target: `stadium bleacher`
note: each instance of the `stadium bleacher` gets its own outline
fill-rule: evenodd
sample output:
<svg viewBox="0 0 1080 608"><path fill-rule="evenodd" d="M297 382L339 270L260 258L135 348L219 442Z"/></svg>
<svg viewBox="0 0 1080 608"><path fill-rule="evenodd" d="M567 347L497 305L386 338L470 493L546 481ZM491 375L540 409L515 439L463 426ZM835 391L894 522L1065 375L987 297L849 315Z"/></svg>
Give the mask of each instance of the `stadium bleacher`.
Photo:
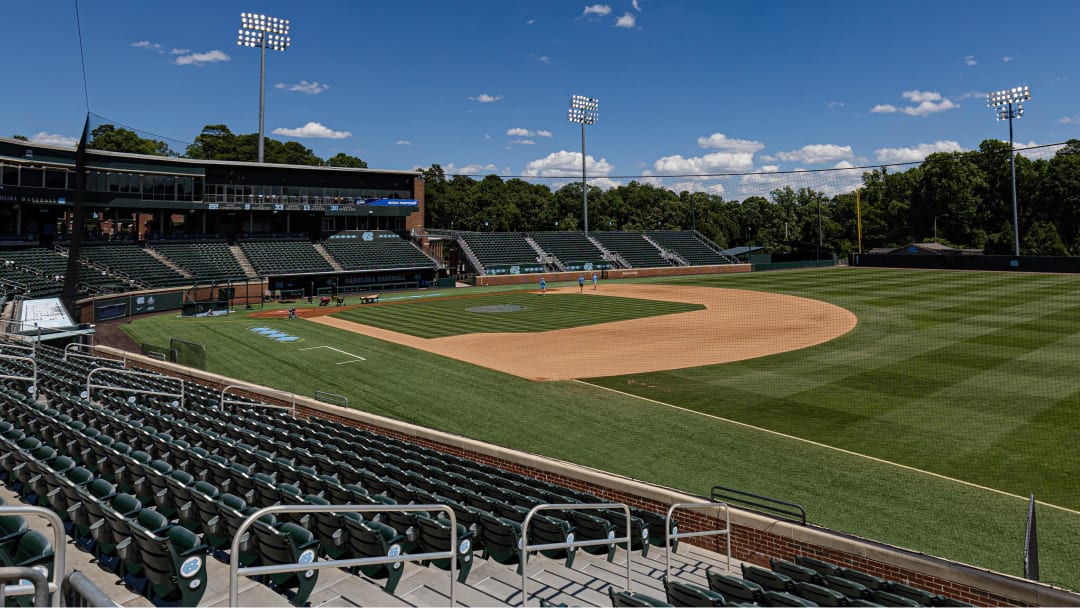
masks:
<svg viewBox="0 0 1080 608"><path fill-rule="evenodd" d="M642 268L671 266L670 262L662 257L660 251L643 237L641 233L634 232L601 231L589 233L607 249L618 254L633 268Z"/></svg>
<svg viewBox="0 0 1080 608"><path fill-rule="evenodd" d="M506 271L510 267L518 267L521 272L541 272L545 270L544 265L538 261L540 254L534 250L520 233L496 233L462 232L459 236L467 245L481 264L486 274L499 274Z"/></svg>
<svg viewBox="0 0 1080 608"><path fill-rule="evenodd" d="M324 247L341 265L346 270L392 269L400 268L435 268L435 263L411 243L403 239L397 233L386 231L364 231L334 235L323 242Z"/></svg>
<svg viewBox="0 0 1080 608"><path fill-rule="evenodd" d="M190 284L191 280L159 260L139 246L131 242L113 242L109 243L84 245L80 251L83 260L103 265L112 272L122 273L148 287L170 287Z"/></svg>
<svg viewBox="0 0 1080 608"><path fill-rule="evenodd" d="M194 281L215 281L244 280L246 276L243 269L232 253L227 242L221 240L188 242L164 241L149 242L148 246L191 274Z"/></svg>
<svg viewBox="0 0 1080 608"><path fill-rule="evenodd" d="M726 259L700 239L692 232L686 231L664 230L652 230L645 233L648 237L661 246L678 254L691 265L712 265L728 263Z"/></svg>
<svg viewBox="0 0 1080 608"><path fill-rule="evenodd" d="M49 247L34 247L7 249L0 250L0 278L25 285L27 289L26 297L33 298L55 297L60 294L62 287L62 280L66 273L68 258ZM100 293L122 291L129 288L122 280L80 262L79 283L86 287L82 294L90 291Z"/></svg>
<svg viewBox="0 0 1080 608"><path fill-rule="evenodd" d="M562 263L566 270L589 270L611 268L610 263L604 260L604 253L582 232L539 232L528 234L545 252L554 256Z"/></svg>
<svg viewBox="0 0 1080 608"><path fill-rule="evenodd" d="M239 243L242 252L260 276L279 274L316 272L328 272L334 270L331 265L315 248L310 241L294 240L246 240Z"/></svg>
<svg viewBox="0 0 1080 608"><path fill-rule="evenodd" d="M511 581L520 559L524 517L535 505L603 502L599 497L331 420L297 418L284 409L268 409L247 398L223 410L218 390L190 382L180 398L173 379L152 374L124 374L122 363L90 357L65 359L62 350L38 346L39 392L8 378L0 384L0 476L7 489L26 502L52 509L62 518L75 547L93 556L101 568L154 604L198 605L211 583L207 556L227 559L241 522L258 509L276 504L321 505L356 504L381 509L423 504L447 505L458 516L458 545L454 548L461 583L468 580L476 552L487 563L507 564L504 574ZM610 581L588 591L593 600L606 589L615 605L658 605L657 592L674 605L750 601L765 605L810 605L814 602L878 602L888 605L964 605L953 599L812 558L773 561L770 569L743 564L741 577L711 569L702 581L652 579L644 593L623 594ZM266 514L238 544L241 566L306 563L317 558L342 559L451 550L449 522L431 514L402 509L373 513ZM602 542L622 529L591 512L557 509L534 515L528 532L530 546L547 542L545 569L570 573L577 547L550 547L557 543L595 539L591 567L600 568L617 554L629 558L623 546ZM52 549L47 538L0 514L0 561L51 566ZM329 570L300 570L261 579L266 588L296 606L309 602L321 576L349 576ZM362 566L358 573L394 594L404 573L419 567L400 563ZM657 530L645 525L661 515L632 508L641 544L632 548L635 560L647 560L648 547L662 542L664 522ZM2 375L30 377L27 362L1 359ZM88 372L95 367L111 368L96 373L95 393L86 393ZM680 578L703 569L683 556ZM437 560L425 566L448 570L449 560ZM557 590L545 600L562 598Z"/></svg>

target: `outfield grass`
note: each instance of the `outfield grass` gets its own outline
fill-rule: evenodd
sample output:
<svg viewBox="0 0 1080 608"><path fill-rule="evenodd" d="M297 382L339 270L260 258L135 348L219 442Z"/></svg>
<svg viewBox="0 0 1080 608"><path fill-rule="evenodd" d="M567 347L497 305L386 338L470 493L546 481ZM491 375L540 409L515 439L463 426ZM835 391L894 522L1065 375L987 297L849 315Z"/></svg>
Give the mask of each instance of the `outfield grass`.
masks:
<svg viewBox="0 0 1080 608"><path fill-rule="evenodd" d="M318 389L348 396L353 406L364 410L705 495L718 483L802 503L815 524L1013 574L1020 574L1026 501L687 411L673 409L579 382L538 383L300 320L256 320L236 315L209 319L143 318L127 328L138 340L161 344L173 336L206 344L211 371L309 395ZM985 484L1001 488L1017 468L1024 469L1038 498L1047 499L1052 484L1068 499L1067 479L1075 470L1070 442L1048 447L1047 441L1062 441L1075 426L1075 373L1066 373L1076 358L1067 348L1077 340L1075 332L1027 330L1045 314L1053 328L1068 324L1069 296L1080 284L1072 277L904 271L828 270L722 276L704 280L704 284L795 293L840 304L859 314L859 327L838 340L805 350L740 363L592 382L647 394L661 401L800 434L827 437L828 443L929 469L975 461L989 464ZM1080 514L1039 506L1043 578L1080 589ZM302 340L280 344L248 330L266 324ZM1045 403L1057 398L1058 425L1045 423ZM326 345L367 359L358 363L330 349L300 350ZM1031 332L1037 339L1027 344L1007 331ZM800 418L798 423L777 423L788 415ZM1034 376L1044 361L1053 370ZM1035 452L1051 460L1040 464Z"/></svg>
<svg viewBox="0 0 1080 608"><path fill-rule="evenodd" d="M575 291L551 292L544 296L520 291L470 297L455 297L425 300L401 300L394 303L354 308L333 315L347 320L425 338L433 338L473 333L531 333L684 312L704 309L702 305L594 295L583 296ZM471 309L501 305L523 307L518 312L479 312Z"/></svg>

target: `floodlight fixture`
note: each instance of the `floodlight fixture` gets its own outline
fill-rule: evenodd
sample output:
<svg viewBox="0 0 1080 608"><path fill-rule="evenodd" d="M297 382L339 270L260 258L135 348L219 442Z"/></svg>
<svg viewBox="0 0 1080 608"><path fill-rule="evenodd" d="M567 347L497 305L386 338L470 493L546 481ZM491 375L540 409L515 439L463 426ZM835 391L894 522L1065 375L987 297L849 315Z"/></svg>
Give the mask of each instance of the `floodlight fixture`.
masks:
<svg viewBox="0 0 1080 608"><path fill-rule="evenodd" d="M587 184L586 165L585 126L595 124L598 117L598 99L575 94L571 96L568 117L568 122L580 123L581 127L582 155L582 180L583 202L583 222L584 232L587 237L589 231L588 224Z"/></svg>
<svg viewBox="0 0 1080 608"><path fill-rule="evenodd" d="M241 27L238 31L237 45L260 49L259 131L258 138L258 162L262 163L264 159L264 125L265 103L265 61L267 49L284 52L291 45L291 39L289 35L290 25L289 20L268 16L258 13L246 13L241 13Z"/></svg>
<svg viewBox="0 0 1080 608"><path fill-rule="evenodd" d="M1016 182L1013 120L1024 116L1024 109L1022 103L1031 99L1029 86L1019 86L987 94L987 106L996 109L996 120L1001 121L1007 120L1009 124L1009 138L1013 216L1014 239L1014 255L1020 256L1020 247Z"/></svg>

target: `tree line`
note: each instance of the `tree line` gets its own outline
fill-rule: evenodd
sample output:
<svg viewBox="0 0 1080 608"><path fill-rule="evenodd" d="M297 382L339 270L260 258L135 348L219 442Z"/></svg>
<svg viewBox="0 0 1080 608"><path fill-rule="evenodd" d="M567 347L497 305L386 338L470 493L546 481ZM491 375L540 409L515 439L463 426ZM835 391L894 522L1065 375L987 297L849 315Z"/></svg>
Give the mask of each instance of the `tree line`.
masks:
<svg viewBox="0 0 1080 608"><path fill-rule="evenodd" d="M1013 253L1012 186L1008 143L985 139L975 151L934 153L917 166L883 167L863 171L859 196L862 230L862 251L928 241L995 254ZM786 186L772 190L768 197L753 196L740 200L724 200L722 195L673 190L635 181L606 190L588 186L590 230L695 229L724 247L755 245L774 253L848 254L859 250L856 191L829 196L812 188ZM581 184L574 181L556 189L516 178L448 176L439 164L420 170L425 180L426 227L476 231L583 230ZM1080 139L1067 141L1051 158L1033 160L1019 153L1016 157L1016 182L1022 255L1080 255ZM207 125L181 155L162 140L140 137L135 131L104 123L91 131L90 149L198 159L256 162L258 134L234 134L225 124ZM267 163L366 168L367 162L342 152L323 160L299 142L264 139L264 157Z"/></svg>
<svg viewBox="0 0 1080 608"><path fill-rule="evenodd" d="M863 172L858 204L862 225L862 250L933 241L958 248L983 250L990 255L1013 253L1012 203L1009 144L996 140L985 140L976 151L933 153L917 166L875 168ZM786 186L772 190L768 197L754 196L739 200L724 200L721 195L671 190L635 181L606 190L589 185L589 230L618 230L695 229L722 246L758 245L773 253L847 254L859 251L856 191L829 196L812 188ZM476 231L542 231L583 229L581 183L569 183L559 188L491 175L478 179L459 175L447 176L439 164L422 171L425 179L426 227ZM1080 255L1080 140L1069 140L1052 158L1033 160L1018 153L1016 164L1021 253L1025 255Z"/></svg>

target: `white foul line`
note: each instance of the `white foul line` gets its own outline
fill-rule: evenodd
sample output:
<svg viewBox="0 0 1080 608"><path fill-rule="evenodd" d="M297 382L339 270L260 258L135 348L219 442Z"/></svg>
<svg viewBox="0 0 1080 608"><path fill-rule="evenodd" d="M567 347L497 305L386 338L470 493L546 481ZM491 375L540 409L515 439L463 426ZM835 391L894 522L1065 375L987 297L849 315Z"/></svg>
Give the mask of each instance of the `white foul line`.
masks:
<svg viewBox="0 0 1080 608"><path fill-rule="evenodd" d="M317 347L312 347L301 349L299 350L303 351L316 349L323 348L328 349L354 358L353 360L340 362L335 364L339 365L356 362L357 361L366 361L365 358L333 347L327 346L319 346Z"/></svg>

